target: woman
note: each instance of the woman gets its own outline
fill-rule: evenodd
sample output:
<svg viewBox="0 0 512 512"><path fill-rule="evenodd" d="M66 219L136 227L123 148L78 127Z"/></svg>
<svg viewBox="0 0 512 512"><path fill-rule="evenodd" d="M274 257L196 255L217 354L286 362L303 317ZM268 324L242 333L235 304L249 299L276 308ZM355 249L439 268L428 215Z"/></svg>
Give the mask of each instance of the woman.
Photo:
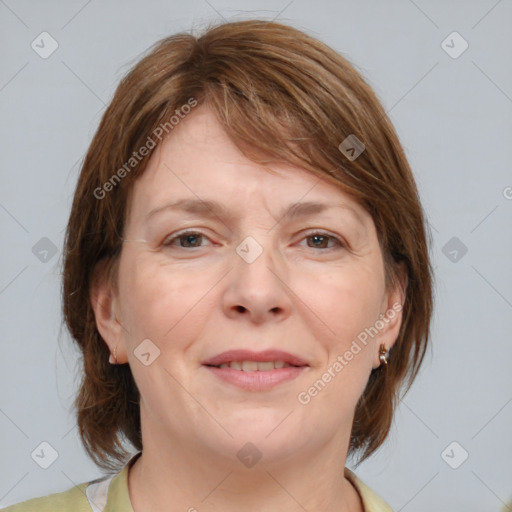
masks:
<svg viewBox="0 0 512 512"><path fill-rule="evenodd" d="M431 271L424 218L414 180L396 134L373 91L346 60L324 44L288 26L261 21L246 21L215 26L199 38L181 34L163 40L123 78L89 148L77 185L65 242L63 296L65 321L83 353L84 376L76 401L79 430L86 450L98 466L113 473L62 493L29 501L6 509L17 512L28 510L77 511L261 510L388 511L392 509L344 465L349 454L366 460L386 440L397 401L414 380L426 351L432 307Z"/></svg>

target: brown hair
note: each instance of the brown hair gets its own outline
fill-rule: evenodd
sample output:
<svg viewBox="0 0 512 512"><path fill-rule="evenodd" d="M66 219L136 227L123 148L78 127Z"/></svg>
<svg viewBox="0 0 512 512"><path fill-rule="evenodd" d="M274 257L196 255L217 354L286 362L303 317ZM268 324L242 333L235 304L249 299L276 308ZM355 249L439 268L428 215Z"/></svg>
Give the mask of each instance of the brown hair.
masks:
<svg viewBox="0 0 512 512"><path fill-rule="evenodd" d="M134 182L144 171L153 149L134 163L132 159L139 148L157 145L162 125L171 134L171 116L184 112L182 105L209 105L234 143L249 158L257 162L282 161L302 167L331 182L353 196L373 217L384 258L387 285L396 284L398 265L405 266L408 281L401 328L387 367L374 369L356 408L348 453L360 455L359 463L373 453L386 439L401 389L407 391L417 374L426 352L432 308L432 271L428 254L427 228L414 179L395 131L372 89L346 59L321 42L289 26L265 21L243 21L215 26L197 38L189 34L176 34L157 43L120 83L90 145L78 180L65 239L63 283L63 314L68 327L83 355L84 375L75 403L81 439L87 452L100 468L118 470L130 454L123 445L126 439L138 450L142 449L138 390L128 364L115 366L108 363L109 350L97 330L89 295L94 270L101 267L115 287L123 230ZM348 158L338 147L350 135L355 135L367 148L355 159Z"/></svg>

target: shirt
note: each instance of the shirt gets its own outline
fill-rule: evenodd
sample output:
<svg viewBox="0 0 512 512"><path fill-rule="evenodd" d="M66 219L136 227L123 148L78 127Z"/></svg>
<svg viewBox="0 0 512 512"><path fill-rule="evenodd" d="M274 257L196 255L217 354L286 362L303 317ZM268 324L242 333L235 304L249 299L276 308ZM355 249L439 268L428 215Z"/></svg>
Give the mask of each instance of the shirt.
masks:
<svg viewBox="0 0 512 512"><path fill-rule="evenodd" d="M133 512L128 490L128 470L142 452L138 452L123 468L119 473L80 484L66 491L28 500L1 510L1 512ZM364 512L393 512L390 506L364 483L350 470L345 467L344 472L345 476L353 485L361 497L363 504Z"/></svg>

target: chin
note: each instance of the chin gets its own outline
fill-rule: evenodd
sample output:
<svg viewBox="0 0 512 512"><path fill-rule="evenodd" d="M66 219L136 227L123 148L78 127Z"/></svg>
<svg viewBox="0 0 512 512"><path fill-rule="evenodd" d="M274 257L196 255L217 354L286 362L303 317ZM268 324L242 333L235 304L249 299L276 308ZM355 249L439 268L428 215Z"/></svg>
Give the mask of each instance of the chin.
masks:
<svg viewBox="0 0 512 512"><path fill-rule="evenodd" d="M288 450L293 451L297 450L303 443L301 440L307 439L307 432L300 426L296 424L297 418L293 418L294 414L288 414L292 411L279 411L279 414L271 414L266 417L260 411L256 410L254 415L247 415L244 421L228 422L224 422L223 425L230 433L234 437L224 436L226 442L235 447L240 447L246 443L251 442L260 448L277 454L285 452Z"/></svg>
<svg viewBox="0 0 512 512"><path fill-rule="evenodd" d="M271 434L267 438L267 432L236 436L232 439L225 436L221 443L215 441L211 447L212 451L227 459L227 465L235 464L235 468L241 468L240 463L244 465L249 469L255 466L259 469L268 468L272 465L288 461L291 457L295 457L300 453L300 449L303 448L299 438L291 437L285 432L283 436Z"/></svg>

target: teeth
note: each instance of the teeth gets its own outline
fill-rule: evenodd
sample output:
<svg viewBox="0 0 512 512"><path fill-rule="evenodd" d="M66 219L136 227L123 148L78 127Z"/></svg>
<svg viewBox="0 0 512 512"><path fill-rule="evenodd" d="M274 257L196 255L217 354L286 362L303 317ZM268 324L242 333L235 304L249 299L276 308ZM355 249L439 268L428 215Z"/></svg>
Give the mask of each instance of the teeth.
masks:
<svg viewBox="0 0 512 512"><path fill-rule="evenodd" d="M243 361L242 364L242 370L245 371L257 371L258 369L258 362L254 361Z"/></svg>
<svg viewBox="0 0 512 512"><path fill-rule="evenodd" d="M290 367L290 364L283 361L269 361L265 362L249 361L233 361L228 363L224 363L219 366L221 368L230 368L238 370L247 371L268 371L285 367Z"/></svg>
<svg viewBox="0 0 512 512"><path fill-rule="evenodd" d="M275 369L275 364L273 361L270 361L266 362L258 362L256 363L258 371L266 371ZM244 370L246 370L245 366L244 365Z"/></svg>

